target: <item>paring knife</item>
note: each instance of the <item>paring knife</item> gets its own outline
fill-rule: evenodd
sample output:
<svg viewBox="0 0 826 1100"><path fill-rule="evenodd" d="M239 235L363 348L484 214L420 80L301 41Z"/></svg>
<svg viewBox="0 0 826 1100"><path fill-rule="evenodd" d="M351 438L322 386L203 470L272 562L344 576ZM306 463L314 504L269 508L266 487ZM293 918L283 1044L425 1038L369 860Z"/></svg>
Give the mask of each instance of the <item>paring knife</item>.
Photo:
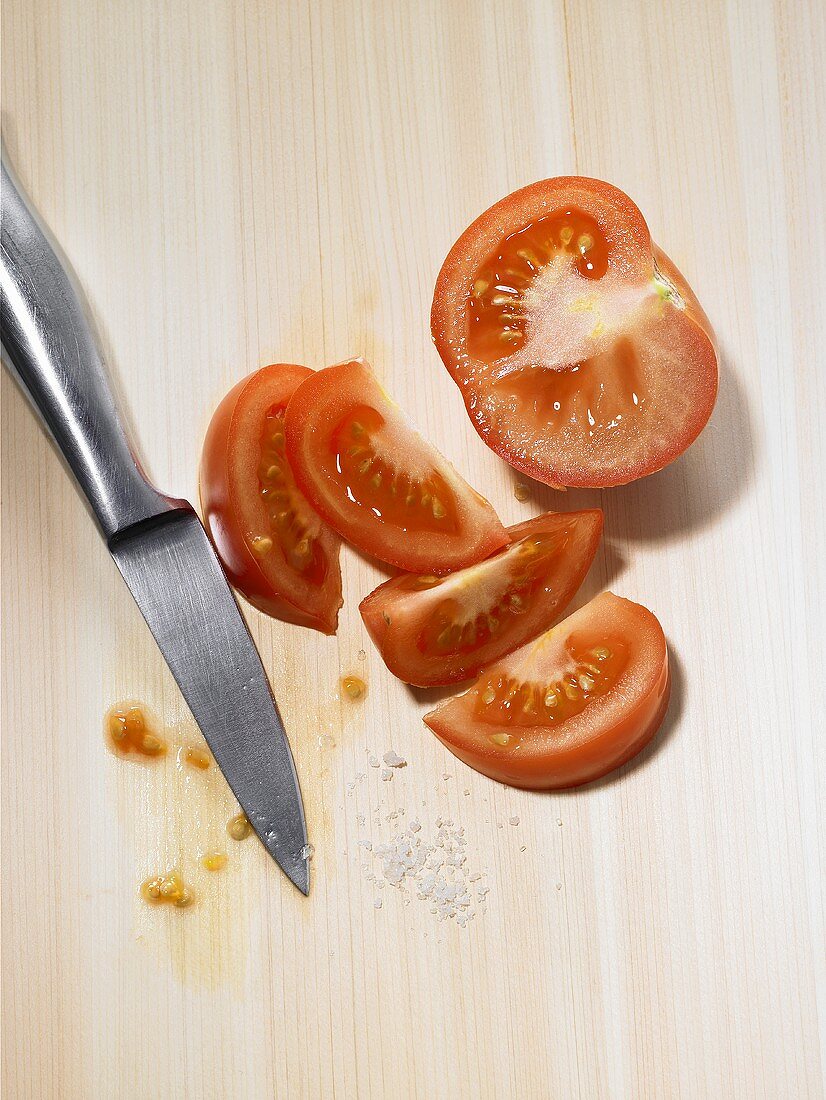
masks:
<svg viewBox="0 0 826 1100"><path fill-rule="evenodd" d="M261 841L289 878L305 895L309 893L309 853L302 799L291 751L260 658L202 525L190 504L161 495L146 479L124 433L99 350L67 271L16 187L4 155L2 167L2 305L0 309L3 349L9 364L67 462L87 500L114 559L161 650L219 766Z"/></svg>

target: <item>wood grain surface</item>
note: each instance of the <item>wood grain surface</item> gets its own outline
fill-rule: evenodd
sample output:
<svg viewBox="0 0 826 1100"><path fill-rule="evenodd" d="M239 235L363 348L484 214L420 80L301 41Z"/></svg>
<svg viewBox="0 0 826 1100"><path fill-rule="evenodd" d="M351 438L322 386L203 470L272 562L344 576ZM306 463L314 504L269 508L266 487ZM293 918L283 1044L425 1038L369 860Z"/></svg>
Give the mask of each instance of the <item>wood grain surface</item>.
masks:
<svg viewBox="0 0 826 1100"><path fill-rule="evenodd" d="M535 796L493 785L449 756L419 722L429 700L392 679L369 644L356 605L379 577L370 564L345 552L345 605L337 638L326 639L246 611L286 719L301 776L315 856L312 896L299 897L253 840L232 846L222 829L234 806L221 778L124 764L104 748L103 712L118 698L139 698L185 739L199 734L64 470L11 381L3 374L3 1089L13 1098L284 1097L820 1098L826 1013L823 904L824 648L824 548L826 10L820 0L546 0L542 2L208 0L4 0L2 133L22 180L77 271L148 468L163 489L195 499L199 447L213 405L240 375L276 359L319 366L362 353L424 431L512 523L544 509L602 505L607 536L579 602L607 586L654 609L667 630L676 677L672 709L657 742L622 773L578 793ZM665 472L621 490L563 495L535 486L525 504L514 499L515 475L478 441L430 342L427 320L435 275L456 234L492 201L529 180L570 172L605 177L629 192L704 304L718 332L723 366L718 408L697 445ZM465 829L468 859L491 892L466 928L437 920L426 903L368 881L365 839L378 844L416 814L430 837L440 815ZM178 863L193 879L200 902L189 912L148 911L136 894L142 877ZM211 877L196 868L201 847L228 843L229 868ZM370 685L363 705L339 699L338 677L359 670ZM367 759L393 748L410 762L387 783Z"/></svg>

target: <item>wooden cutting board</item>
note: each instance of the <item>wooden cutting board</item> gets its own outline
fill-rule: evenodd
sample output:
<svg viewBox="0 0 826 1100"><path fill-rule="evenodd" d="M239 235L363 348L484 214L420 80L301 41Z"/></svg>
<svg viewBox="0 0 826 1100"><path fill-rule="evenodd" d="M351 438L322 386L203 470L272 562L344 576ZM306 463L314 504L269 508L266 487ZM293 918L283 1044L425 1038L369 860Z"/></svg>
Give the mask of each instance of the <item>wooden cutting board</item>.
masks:
<svg viewBox="0 0 826 1100"><path fill-rule="evenodd" d="M101 726L106 707L125 696L144 701L179 738L197 738L180 696L59 462L12 384L4 375L3 1084L11 1097L621 1097L821 1097L824 932L816 806L823 793L824 401L824 6L815 0L421 2L6 0L3 15L3 128L11 158L84 285L112 370L153 477L166 490L195 499L199 447L212 407L236 378L274 359L320 366L361 353L429 436L512 523L549 508L604 507L607 536L580 600L608 586L656 611L671 641L675 686L671 712L654 747L621 773L583 792L537 796L504 789L472 773L442 749L419 721L429 701L391 678L370 646L356 609L378 574L354 554L344 553L345 606L337 639L283 626L246 609L294 743L315 853L312 897L300 898L253 841L232 845L222 829L234 806L219 776L127 765L106 752ZM606 177L630 192L706 307L719 334L723 371L717 411L700 441L667 471L623 490L562 495L537 486L519 503L515 475L478 441L429 340L428 315L435 274L455 235L492 201L529 180L570 172ZM367 877L382 868L359 842L384 843L416 816L430 844L442 817L463 831L468 869L479 873L470 923L438 922L427 903ZM147 911L136 895L142 877L178 863L192 876L200 901L188 912ZM229 852L228 869L211 877L196 866L200 850L220 842ZM362 705L339 698L339 676L358 671L369 685ZM367 760L392 749L409 761L389 782Z"/></svg>

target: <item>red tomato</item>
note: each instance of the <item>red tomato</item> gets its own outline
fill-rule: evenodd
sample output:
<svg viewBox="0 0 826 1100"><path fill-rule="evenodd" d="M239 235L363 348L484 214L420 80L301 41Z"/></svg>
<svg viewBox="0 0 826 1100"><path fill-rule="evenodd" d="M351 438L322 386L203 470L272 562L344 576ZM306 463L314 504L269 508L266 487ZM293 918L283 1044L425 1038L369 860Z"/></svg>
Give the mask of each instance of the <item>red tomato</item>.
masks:
<svg viewBox="0 0 826 1100"><path fill-rule="evenodd" d="M501 782L526 789L547 790L577 786L595 780L629 760L645 746L658 730L668 706L670 683L666 643L659 621L646 608L606 592L536 639L487 669L468 692L445 702L423 719L445 745L469 766Z"/></svg>
<svg viewBox="0 0 826 1100"><path fill-rule="evenodd" d="M461 390L470 419L485 442L515 468L553 486L605 486L625 483L663 468L689 446L707 422L716 398L718 371L713 332L691 289L671 262L653 243L641 212L623 192L605 182L579 177L558 177L516 191L487 210L463 233L447 257L437 279L431 317L433 339L445 365Z"/></svg>
<svg viewBox="0 0 826 1100"><path fill-rule="evenodd" d="M416 433L362 360L353 360L319 371L301 384L290 401L286 421L287 452L299 486L325 521L356 547L405 571L443 573L480 561L508 541L506 532L490 504L460 478L451 465Z"/></svg>
<svg viewBox="0 0 826 1100"><path fill-rule="evenodd" d="M218 405L208 428L202 456L200 486L205 523L232 584L255 606L272 616L334 634L342 598L339 562L340 541L315 513L297 487L285 454L284 425L286 404L299 384L314 373L304 366L275 364L253 373L235 386Z"/></svg>
<svg viewBox="0 0 826 1100"><path fill-rule="evenodd" d="M505 655L547 628L567 605L589 569L597 549L602 528L602 514L600 509L562 514L549 513L507 529L512 542L492 558L444 577L404 575L385 582L362 601L359 612L389 671L406 682L420 686L452 683L475 676L483 667Z"/></svg>

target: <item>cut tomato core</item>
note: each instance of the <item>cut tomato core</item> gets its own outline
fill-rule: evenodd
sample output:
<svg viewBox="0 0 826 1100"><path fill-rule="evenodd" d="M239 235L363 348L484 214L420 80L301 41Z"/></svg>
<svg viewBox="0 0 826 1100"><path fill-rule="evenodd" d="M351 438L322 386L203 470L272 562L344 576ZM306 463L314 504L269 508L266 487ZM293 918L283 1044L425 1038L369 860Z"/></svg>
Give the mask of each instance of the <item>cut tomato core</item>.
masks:
<svg viewBox="0 0 826 1100"><path fill-rule="evenodd" d="M503 368L492 376L492 385L505 401L512 402L521 415L543 425L543 431L570 431L589 439L611 432L643 410L646 400L644 382L634 340L622 335L593 357L562 365L543 361L546 347L537 345L537 361L506 362L525 346L528 360L531 355L531 328L546 299L565 272L572 268L585 280L601 280L608 270L611 246L594 218L573 206L546 216L505 237L498 251L483 264L474 278L468 312L468 343L470 354L487 363L506 360ZM592 298L586 291L570 306L574 312L595 314L590 337L598 341L603 329Z"/></svg>
<svg viewBox="0 0 826 1100"><path fill-rule="evenodd" d="M502 674L491 677L480 687L474 709L475 717L481 722L498 726L498 731L488 736L491 742L500 747L517 747L519 740L519 733L509 734L500 730L503 725L514 728L558 725L583 712L590 701L606 694L612 689L627 666L628 646L620 639L600 639L596 645L593 638L572 635L566 642L567 667L559 669L554 677L546 682L528 681Z"/></svg>
<svg viewBox="0 0 826 1100"><path fill-rule="evenodd" d="M384 417L375 409L365 405L352 410L337 426L331 437L337 475L343 482L348 499L360 506L369 509L378 519L404 530L409 528L453 534L459 527L454 493L440 474L434 471L422 481L388 461L381 455L380 436L386 424Z"/></svg>
<svg viewBox="0 0 826 1100"><path fill-rule="evenodd" d="M552 264L571 264L584 279L601 279L608 269L610 247L596 220L578 208L569 208L538 219L504 238L498 250L479 268L474 279L468 313L468 341L470 354L486 363L511 355L525 344L535 281Z"/></svg>
<svg viewBox="0 0 826 1100"><path fill-rule="evenodd" d="M434 653L445 656L471 653L506 631L514 619L525 614L551 569L553 559L560 556L570 541L570 529L552 534L542 533L524 538L513 550L520 565L508 580L499 597L491 606L469 618L465 607L455 597L440 601L432 611L417 638L417 646L422 654ZM412 578L421 587L422 578Z"/></svg>

